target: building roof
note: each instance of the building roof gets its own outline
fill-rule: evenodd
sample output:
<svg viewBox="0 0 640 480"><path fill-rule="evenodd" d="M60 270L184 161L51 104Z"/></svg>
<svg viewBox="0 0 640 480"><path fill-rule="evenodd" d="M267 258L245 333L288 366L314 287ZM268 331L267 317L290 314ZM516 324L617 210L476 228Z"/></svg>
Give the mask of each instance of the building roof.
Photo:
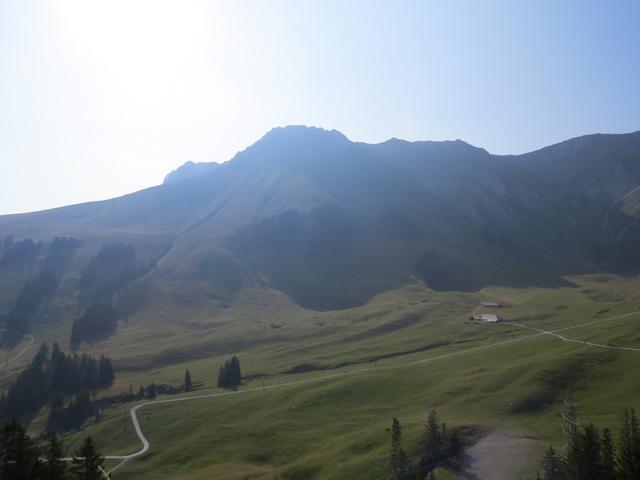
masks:
<svg viewBox="0 0 640 480"><path fill-rule="evenodd" d="M500 320L498 316L494 314L481 313L481 314L475 316L474 318L488 323L495 323L499 321Z"/></svg>

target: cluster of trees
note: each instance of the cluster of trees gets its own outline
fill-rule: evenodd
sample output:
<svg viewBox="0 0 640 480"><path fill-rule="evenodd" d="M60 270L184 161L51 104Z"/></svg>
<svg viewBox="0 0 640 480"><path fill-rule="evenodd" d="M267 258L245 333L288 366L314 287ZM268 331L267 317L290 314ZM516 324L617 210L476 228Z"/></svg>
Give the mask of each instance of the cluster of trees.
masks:
<svg viewBox="0 0 640 480"><path fill-rule="evenodd" d="M8 315L7 328L12 331L25 332L29 329L29 317L33 314L44 299L57 291L60 279L67 267L75 250L80 246L80 241L72 237L55 237L49 246L41 269L37 276L26 283L21 290L14 306ZM2 258L9 254L18 248L20 259L29 253L35 255L42 247L42 243L35 244L30 240L24 240L15 244ZM26 246L17 247L26 242Z"/></svg>
<svg viewBox="0 0 640 480"><path fill-rule="evenodd" d="M391 446L389 464L391 472L391 480L435 479L434 470L439 467L446 466L456 469L460 469L464 446L456 430L448 433L446 423L441 423L436 412L432 410L429 414L419 449L419 455L415 458L409 458L402 446L402 432L400 422L394 417L391 428Z"/></svg>
<svg viewBox="0 0 640 480"><path fill-rule="evenodd" d="M120 290L142 273L137 261L134 245L117 242L102 247L82 271L81 280L81 297L91 302L107 302Z"/></svg>
<svg viewBox="0 0 640 480"><path fill-rule="evenodd" d="M601 432L592 422L580 429L575 410L575 405L571 399L566 399L563 413L565 441L566 442L563 454L558 453L551 446L545 454L542 462L543 470L543 475L538 474L536 479L553 480L635 480L640 479L640 424L634 409L624 409L620 428L619 441L615 444L611 432L608 428L604 428Z"/></svg>
<svg viewBox="0 0 640 480"><path fill-rule="evenodd" d="M91 437L87 437L81 446L74 454L70 466L64 460L64 449L62 443L55 435L50 438L44 450L40 451L26 432L23 426L16 421L12 421L3 426L0 432L0 478L15 480L101 480L105 477L102 472L104 468L104 458L97 449Z"/></svg>
<svg viewBox="0 0 640 480"><path fill-rule="evenodd" d="M239 359L234 355L231 359L226 361L220 368L217 383L218 388L232 388L241 385L242 378Z"/></svg>
<svg viewBox="0 0 640 480"><path fill-rule="evenodd" d="M2 243L2 255L0 258L0 267L6 267L10 268L15 267L20 267L34 259L42 247L42 242L35 242L31 239L26 239L15 242L12 236L7 236Z"/></svg>
<svg viewBox="0 0 640 480"><path fill-rule="evenodd" d="M75 396L65 408L64 403L64 399L61 394L56 393L51 401L51 410L48 417L46 430L49 435L74 429L78 429L85 423L87 419L95 415L96 411L92 402L88 391L84 390L75 395Z"/></svg>
<svg viewBox="0 0 640 480"><path fill-rule="evenodd" d="M8 315L7 323L7 327L10 331L23 333L28 331L30 326L29 317L33 314L40 303L44 298L56 292L58 285L58 279L56 275L51 272L42 270L34 279L28 281L21 290L14 306Z"/></svg>
<svg viewBox="0 0 640 480"><path fill-rule="evenodd" d="M109 303L94 303L88 307L82 316L74 320L72 326L70 342L73 349L82 342L92 343L108 337L116 332L117 326L117 317L114 309Z"/></svg>
<svg viewBox="0 0 640 480"><path fill-rule="evenodd" d="M111 360L103 356L98 360L86 354L80 356L76 354L68 355L61 351L58 345L54 342L50 356L47 345L43 344L31 362L20 374L9 388L7 394L0 397L0 419L20 418L36 412L48 402L52 401L52 412L61 409L64 402L64 395L80 394L84 391L88 399L88 391L111 384L116 379Z"/></svg>

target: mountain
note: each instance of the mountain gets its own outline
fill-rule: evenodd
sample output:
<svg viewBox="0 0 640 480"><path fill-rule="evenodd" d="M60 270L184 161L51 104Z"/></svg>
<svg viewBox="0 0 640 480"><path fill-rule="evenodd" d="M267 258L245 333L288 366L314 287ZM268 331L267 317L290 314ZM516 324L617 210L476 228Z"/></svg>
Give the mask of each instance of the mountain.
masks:
<svg viewBox="0 0 640 480"><path fill-rule="evenodd" d="M187 161L187 162L168 174L164 179L163 184L169 184L174 183L195 177L205 175L215 170L220 165L214 162L203 162L195 163L191 161Z"/></svg>
<svg viewBox="0 0 640 480"><path fill-rule="evenodd" d="M248 288L279 290L306 308L337 309L363 304L373 295L418 279L433 289L473 291L488 285L561 285L566 274L604 271L635 274L640 268L640 132L616 135L588 135L522 155L498 156L459 140L442 142L410 142L394 139L378 144L354 143L339 132L300 126L276 128L228 162L219 165L189 163L168 175L162 185L117 198L33 213L0 217L0 238L7 238L0 252L0 314L10 315L22 291L44 271L55 237L73 237L77 242L57 270L58 285L37 297L33 309L54 318L79 315L93 298L113 299L121 315L131 315L161 291L164 301L177 309L185 301L205 309L230 302ZM116 273L100 266L100 258L123 249L104 251L109 245L127 245L126 262Z"/></svg>

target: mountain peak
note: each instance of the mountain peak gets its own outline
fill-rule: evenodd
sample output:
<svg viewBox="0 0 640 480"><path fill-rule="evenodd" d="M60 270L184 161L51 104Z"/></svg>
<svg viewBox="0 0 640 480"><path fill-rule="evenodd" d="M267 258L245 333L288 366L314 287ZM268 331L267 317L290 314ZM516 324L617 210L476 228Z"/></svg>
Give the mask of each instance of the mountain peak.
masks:
<svg viewBox="0 0 640 480"><path fill-rule="evenodd" d="M340 141L344 141L348 142L350 140L343 134L336 129L329 130L319 127L300 125L289 125L282 127L277 127L273 128L262 137L261 141L310 141L327 140Z"/></svg>
<svg viewBox="0 0 640 480"><path fill-rule="evenodd" d="M164 178L163 184L170 184L191 178L201 176L209 173L218 167L220 165L215 162L202 162L196 163L192 161L188 161L171 172Z"/></svg>

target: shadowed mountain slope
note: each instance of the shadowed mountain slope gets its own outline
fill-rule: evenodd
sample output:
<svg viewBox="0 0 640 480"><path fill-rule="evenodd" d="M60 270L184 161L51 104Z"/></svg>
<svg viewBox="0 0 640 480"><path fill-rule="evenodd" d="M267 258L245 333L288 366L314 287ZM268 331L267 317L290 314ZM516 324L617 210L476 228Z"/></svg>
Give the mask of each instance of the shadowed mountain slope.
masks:
<svg viewBox="0 0 640 480"><path fill-rule="evenodd" d="M50 241L56 236L73 236L82 242L64 276L72 282L100 248L115 241L134 245L140 273L128 288L141 296L162 284L178 290L195 282L215 298L229 298L246 286L270 286L282 291L304 306L319 309L342 308L363 303L375 293L401 285L417 277L436 290L474 290L490 284L517 285L552 285L561 283L562 274L607 271L629 273L640 270L640 226L637 189L640 185L640 133L584 136L519 156L497 156L458 140L449 142L408 142L394 139L375 145L351 142L339 132L295 126L274 129L224 165L192 164L168 176L165 184L118 198L40 212L0 217L0 237ZM5 268L0 265L0 280L11 277L18 283L30 280L37 268L32 266ZM9 310L15 289L0 295L0 309Z"/></svg>

